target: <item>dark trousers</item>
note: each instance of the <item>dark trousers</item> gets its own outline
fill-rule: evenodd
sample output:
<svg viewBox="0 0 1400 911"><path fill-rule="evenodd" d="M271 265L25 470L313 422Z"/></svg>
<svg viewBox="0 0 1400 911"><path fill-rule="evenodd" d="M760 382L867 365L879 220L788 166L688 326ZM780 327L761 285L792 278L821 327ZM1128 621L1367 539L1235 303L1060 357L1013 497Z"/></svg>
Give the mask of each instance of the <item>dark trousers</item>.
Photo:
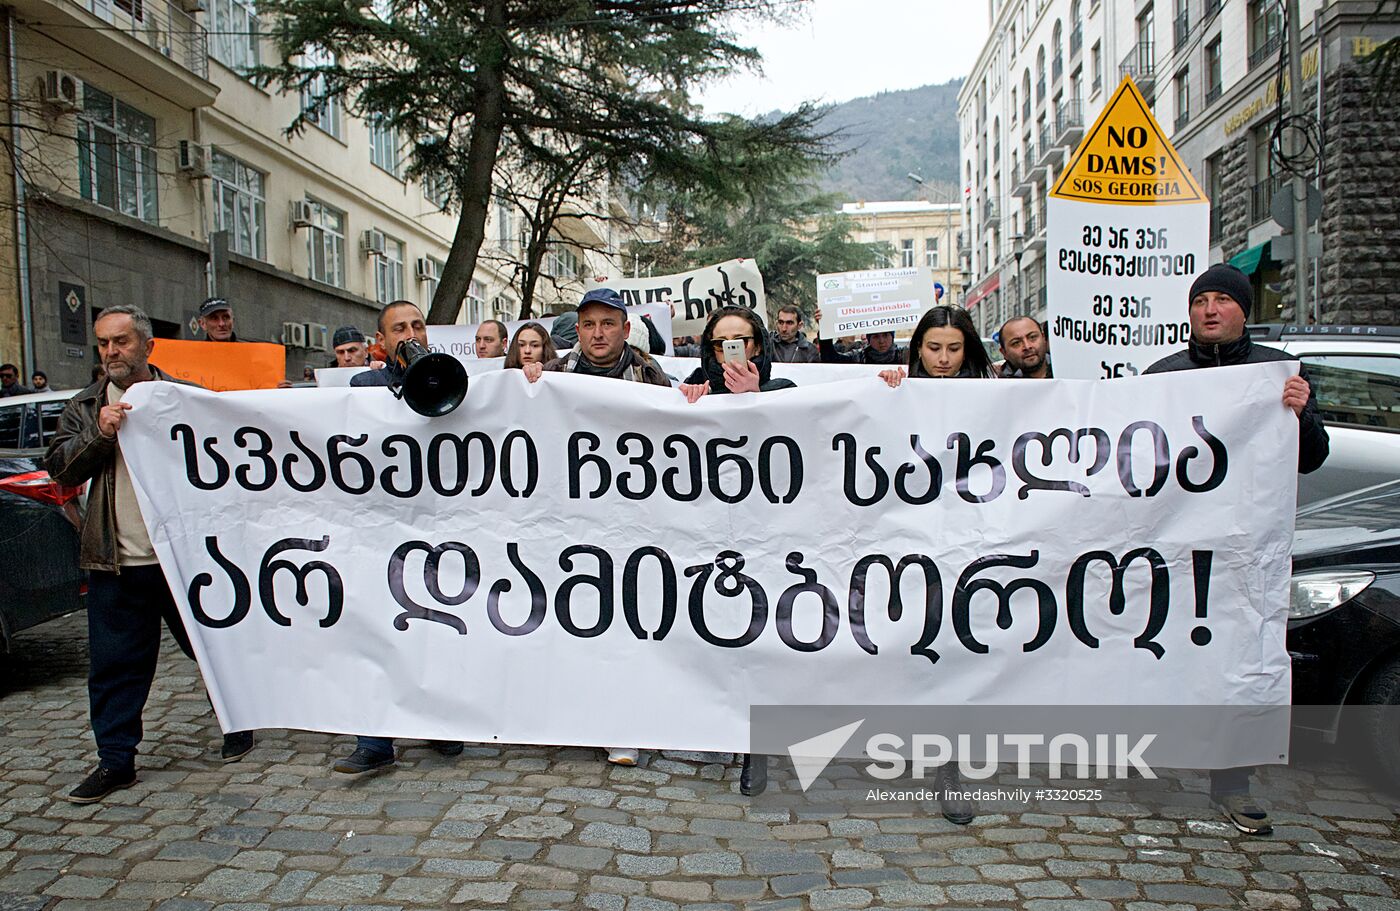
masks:
<svg viewBox="0 0 1400 911"><path fill-rule="evenodd" d="M118 771L132 771L143 732L141 715L155 675L163 621L186 656L195 658L160 565L125 567L120 573L90 571L87 599L90 658L89 687L91 721L101 766Z"/></svg>
<svg viewBox="0 0 1400 911"><path fill-rule="evenodd" d="M1210 770L1210 792L1212 797L1224 797L1233 795L1250 793L1250 777L1253 771L1253 767L1235 767Z"/></svg>

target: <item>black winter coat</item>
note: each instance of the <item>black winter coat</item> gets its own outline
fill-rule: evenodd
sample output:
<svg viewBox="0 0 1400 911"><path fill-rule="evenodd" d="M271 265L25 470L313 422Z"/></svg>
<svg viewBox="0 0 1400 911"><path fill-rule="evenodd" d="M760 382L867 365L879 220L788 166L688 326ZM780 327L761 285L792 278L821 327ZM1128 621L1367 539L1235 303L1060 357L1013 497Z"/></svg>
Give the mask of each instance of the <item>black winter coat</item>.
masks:
<svg viewBox="0 0 1400 911"><path fill-rule="evenodd" d="M1187 349L1168 356L1151 365L1145 372L1149 374L1245 364L1293 360L1299 360L1294 356L1275 348L1254 344L1247 335L1230 343L1203 345L1191 339ZM1312 472L1321 466L1329 454L1330 444L1328 434L1318 411L1316 393L1309 381L1310 389L1308 400L1299 418L1300 426L1298 470L1301 475ZM1300 368L1300 375L1307 379L1306 368Z"/></svg>

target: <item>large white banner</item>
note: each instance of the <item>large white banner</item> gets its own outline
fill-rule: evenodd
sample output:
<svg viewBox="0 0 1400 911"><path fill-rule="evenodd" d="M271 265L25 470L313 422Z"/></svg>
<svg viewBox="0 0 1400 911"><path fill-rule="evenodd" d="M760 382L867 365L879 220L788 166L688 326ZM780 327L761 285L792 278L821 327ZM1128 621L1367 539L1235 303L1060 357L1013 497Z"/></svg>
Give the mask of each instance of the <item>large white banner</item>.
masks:
<svg viewBox="0 0 1400 911"><path fill-rule="evenodd" d="M633 278L596 277L591 284L597 287L608 287L618 291L629 305L669 302L676 308L672 323L672 333L675 337L700 336L709 313L718 307L726 305L742 306L754 310L766 325L767 320L765 291L762 276L756 262L751 259L735 259L723 263L673 275Z"/></svg>
<svg viewBox="0 0 1400 911"><path fill-rule="evenodd" d="M1290 363L1144 377L1121 383L914 380L893 391L874 376L756 395L709 396L690 406L676 390L552 373L531 386L518 370L477 375L461 408L438 420L415 415L382 388L222 393L156 382L135 385L121 440L143 511L225 730L283 727L403 737L745 751L749 704L1288 704L1290 689L1285 639L1298 422L1279 402ZM1278 761L1279 741L1232 746L1225 764Z"/></svg>

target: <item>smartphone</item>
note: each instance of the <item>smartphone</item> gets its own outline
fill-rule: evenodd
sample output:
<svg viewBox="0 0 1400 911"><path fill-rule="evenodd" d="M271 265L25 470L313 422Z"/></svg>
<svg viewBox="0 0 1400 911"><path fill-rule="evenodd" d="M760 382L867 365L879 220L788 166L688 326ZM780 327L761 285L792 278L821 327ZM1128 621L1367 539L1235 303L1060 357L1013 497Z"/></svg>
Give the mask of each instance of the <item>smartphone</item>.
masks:
<svg viewBox="0 0 1400 911"><path fill-rule="evenodd" d="M745 346L743 340L736 339L722 341L722 347L723 363L745 364L747 361L745 354Z"/></svg>

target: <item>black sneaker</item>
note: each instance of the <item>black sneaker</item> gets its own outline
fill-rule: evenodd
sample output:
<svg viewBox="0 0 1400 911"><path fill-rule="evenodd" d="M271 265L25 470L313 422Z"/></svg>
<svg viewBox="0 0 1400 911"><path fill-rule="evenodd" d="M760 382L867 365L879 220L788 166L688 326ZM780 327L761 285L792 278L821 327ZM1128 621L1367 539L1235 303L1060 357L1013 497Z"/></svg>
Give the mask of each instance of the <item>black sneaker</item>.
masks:
<svg viewBox="0 0 1400 911"><path fill-rule="evenodd" d="M72 791L66 796L71 803L82 804L93 803L99 801L114 791L130 787L138 781L134 769L119 771L99 766Z"/></svg>
<svg viewBox="0 0 1400 911"><path fill-rule="evenodd" d="M434 740L429 742L429 746L439 754L445 757L453 757L460 756L464 750L464 744L459 741L446 741Z"/></svg>
<svg viewBox="0 0 1400 911"><path fill-rule="evenodd" d="M350 755L336 762L333 766L333 771L349 775L359 775L394 764L395 758L392 752L388 754L379 754L364 748L356 748Z"/></svg>
<svg viewBox="0 0 1400 911"><path fill-rule="evenodd" d="M1250 835L1267 835L1272 833L1271 821L1268 815L1249 794L1245 793L1214 797L1214 802L1222 811L1226 817L1240 832Z"/></svg>
<svg viewBox="0 0 1400 911"><path fill-rule="evenodd" d="M254 748L254 734L250 731L244 731L224 734L221 750L221 758L224 763L230 763L238 761L248 754Z"/></svg>

